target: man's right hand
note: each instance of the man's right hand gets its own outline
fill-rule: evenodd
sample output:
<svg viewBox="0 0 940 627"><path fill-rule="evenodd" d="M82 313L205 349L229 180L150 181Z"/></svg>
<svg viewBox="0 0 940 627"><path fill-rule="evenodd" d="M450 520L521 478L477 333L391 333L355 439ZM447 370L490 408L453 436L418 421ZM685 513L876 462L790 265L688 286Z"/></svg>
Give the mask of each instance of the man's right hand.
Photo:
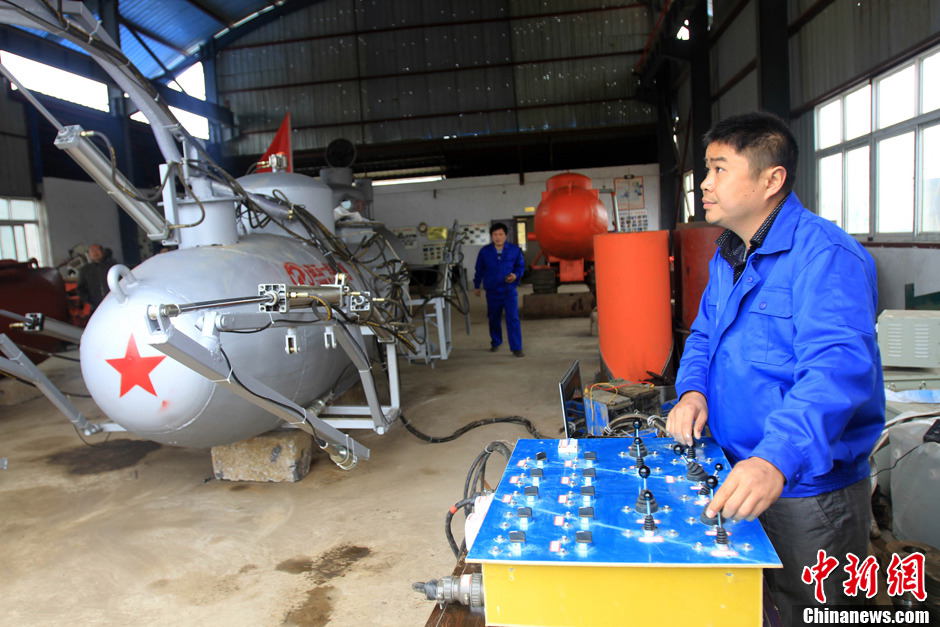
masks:
<svg viewBox="0 0 940 627"><path fill-rule="evenodd" d="M482 293L480 288L475 288L474 290L475 296L480 297L481 297Z"/></svg>
<svg viewBox="0 0 940 627"><path fill-rule="evenodd" d="M666 428L667 432L678 442L688 446L693 443L693 434L695 439L700 439L701 435L708 418L708 410L707 401L704 395L696 391L690 391L685 393L669 413Z"/></svg>

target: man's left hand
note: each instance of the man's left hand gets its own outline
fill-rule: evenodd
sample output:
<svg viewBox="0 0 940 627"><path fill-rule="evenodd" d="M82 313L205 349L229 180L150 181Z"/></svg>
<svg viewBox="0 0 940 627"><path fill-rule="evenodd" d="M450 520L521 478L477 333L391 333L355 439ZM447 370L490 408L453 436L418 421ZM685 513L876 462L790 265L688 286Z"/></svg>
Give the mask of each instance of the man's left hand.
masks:
<svg viewBox="0 0 940 627"><path fill-rule="evenodd" d="M726 519L740 520L742 519L753 520L767 509L779 498L785 483L785 477L773 464L759 457L751 457L736 464L723 482L707 507L707 515L712 518L719 510Z"/></svg>
<svg viewBox="0 0 940 627"><path fill-rule="evenodd" d="M517 277L514 273L511 273L505 277L505 282L510 283L514 282L515 281Z"/></svg>

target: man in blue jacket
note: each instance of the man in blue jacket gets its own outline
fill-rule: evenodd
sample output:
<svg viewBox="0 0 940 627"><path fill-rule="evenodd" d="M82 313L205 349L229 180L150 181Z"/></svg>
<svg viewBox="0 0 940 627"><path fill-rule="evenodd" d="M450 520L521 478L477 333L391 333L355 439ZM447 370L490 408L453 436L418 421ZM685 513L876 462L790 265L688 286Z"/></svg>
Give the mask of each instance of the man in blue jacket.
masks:
<svg viewBox="0 0 940 627"><path fill-rule="evenodd" d="M717 124L705 137L707 178L701 183L706 221L726 228L710 263L710 277L682 357L676 385L680 400L668 416L667 431L685 445L700 436L706 423L734 466L707 507L709 517L720 511L729 520L759 517L783 564L784 569L765 572L785 625L790 625L794 605L814 605L814 587L801 581L802 568L815 565L820 548L844 565L847 551L865 559L870 521L869 454L884 425L884 389L874 326L877 306L876 273L873 260L858 242L839 228L805 209L792 190L798 152L795 140L784 122L769 114L755 113L731 117ZM841 567L823 582L828 604L863 603L843 595Z"/></svg>
<svg viewBox="0 0 940 627"><path fill-rule="evenodd" d="M502 342L502 316L504 311L509 344L512 354L517 357L523 357L521 329L518 304L517 286L525 268L524 256L520 247L507 241L507 227L501 223L494 223L490 229L491 243L481 249L476 260L474 286L479 297L481 283L486 292L488 320L491 339L491 351L496 351Z"/></svg>

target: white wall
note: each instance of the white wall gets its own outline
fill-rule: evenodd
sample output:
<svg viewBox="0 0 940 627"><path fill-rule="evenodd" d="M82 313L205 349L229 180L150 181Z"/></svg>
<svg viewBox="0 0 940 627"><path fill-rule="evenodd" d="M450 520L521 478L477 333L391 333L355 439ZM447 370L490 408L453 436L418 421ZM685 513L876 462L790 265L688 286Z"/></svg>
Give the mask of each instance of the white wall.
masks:
<svg viewBox="0 0 940 627"><path fill-rule="evenodd" d="M461 224L489 223L491 219L503 219L526 214L525 208L538 206L547 179L563 171L525 173L525 183L520 186L518 174L462 178L428 183L374 187L374 218L392 228L402 226L416 226L423 221L430 226L451 227L455 219ZM575 172L592 178L594 188L613 187L614 179L630 175L644 177L645 208L649 215L649 229L658 229L660 221L659 184L659 164L639 165L580 169ZM480 246L464 245L465 265L471 274ZM612 217L611 199L609 194L600 194Z"/></svg>
<svg viewBox="0 0 940 627"><path fill-rule="evenodd" d="M890 248L873 246L866 249L875 259L878 275L879 309L904 309L904 284L913 283L915 287L915 295L940 291L940 250L921 248Z"/></svg>
<svg viewBox="0 0 940 627"><path fill-rule="evenodd" d="M56 264L68 258L68 250L79 244L89 245L97 243L111 249L116 260L121 261L121 243L118 222L118 207L96 183L55 178L44 178L42 196L46 214L52 261Z"/></svg>

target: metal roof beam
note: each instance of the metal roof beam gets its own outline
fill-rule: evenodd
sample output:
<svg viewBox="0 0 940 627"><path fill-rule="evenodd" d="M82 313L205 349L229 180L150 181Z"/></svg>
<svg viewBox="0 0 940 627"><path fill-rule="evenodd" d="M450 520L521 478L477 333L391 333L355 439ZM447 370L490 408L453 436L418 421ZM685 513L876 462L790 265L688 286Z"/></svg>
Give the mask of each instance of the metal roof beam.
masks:
<svg viewBox="0 0 940 627"><path fill-rule="evenodd" d="M416 120L464 116L468 116L542 109L548 109L572 106L602 104L625 101L636 101L640 99L633 97L623 97L621 98L608 98L588 99L576 101L565 101L554 103L509 106L469 111L446 111L415 115L373 119L367 119L295 126L294 131L376 124L410 122ZM242 135L275 133L277 129L268 129L264 130L257 130L241 131Z"/></svg>
<svg viewBox="0 0 940 627"><path fill-rule="evenodd" d="M365 74L345 77L293 83L287 83L223 90L219 90L219 94L227 94L258 91L263 91L339 83L419 76L437 74L447 74L478 70L488 70L502 68L508 68L527 65L539 65L543 64L631 56L637 56L643 52L642 49L615 52L561 57L545 58L533 61L514 61L477 65L468 65L436 69L380 74Z"/></svg>
<svg viewBox="0 0 940 627"><path fill-rule="evenodd" d="M129 29L147 37L159 43L164 46L173 50L185 57L189 56L188 52L180 48L174 43L156 33L129 20L123 16L119 16L120 23Z"/></svg>
<svg viewBox="0 0 940 627"><path fill-rule="evenodd" d="M184 0L185 2L224 26L227 26L230 22L229 18L219 13L207 5L201 0Z"/></svg>
<svg viewBox="0 0 940 627"><path fill-rule="evenodd" d="M343 38L408 30L440 28L510 22L538 19L552 18L593 13L635 9L645 9L646 5L641 2L630 2L625 4L545 13L514 15L447 22L437 22L391 26L380 28L368 29L301 37L280 39L276 41L264 42L240 45L231 45L227 42L218 47L234 50L304 42L325 39ZM238 30L232 33L238 32L238 37L245 35Z"/></svg>
<svg viewBox="0 0 940 627"><path fill-rule="evenodd" d="M198 54L190 56L173 68L173 74L165 74L154 78L154 80L164 83L173 78L177 74L194 64L203 60L208 43L213 42L215 51L227 46L232 42L284 16L309 7L325 0L309 0L305 2L297 1L280 4L269 0L268 4L274 8L260 15L246 23L233 29L221 36L211 38L204 43Z"/></svg>
<svg viewBox="0 0 940 627"><path fill-rule="evenodd" d="M58 44L53 41L16 28L0 26L0 48L21 56L110 85L114 82L89 56ZM210 102L202 101L171 89L152 80L151 82L166 103L178 108L206 117L210 120L234 128L234 116L230 109Z"/></svg>

